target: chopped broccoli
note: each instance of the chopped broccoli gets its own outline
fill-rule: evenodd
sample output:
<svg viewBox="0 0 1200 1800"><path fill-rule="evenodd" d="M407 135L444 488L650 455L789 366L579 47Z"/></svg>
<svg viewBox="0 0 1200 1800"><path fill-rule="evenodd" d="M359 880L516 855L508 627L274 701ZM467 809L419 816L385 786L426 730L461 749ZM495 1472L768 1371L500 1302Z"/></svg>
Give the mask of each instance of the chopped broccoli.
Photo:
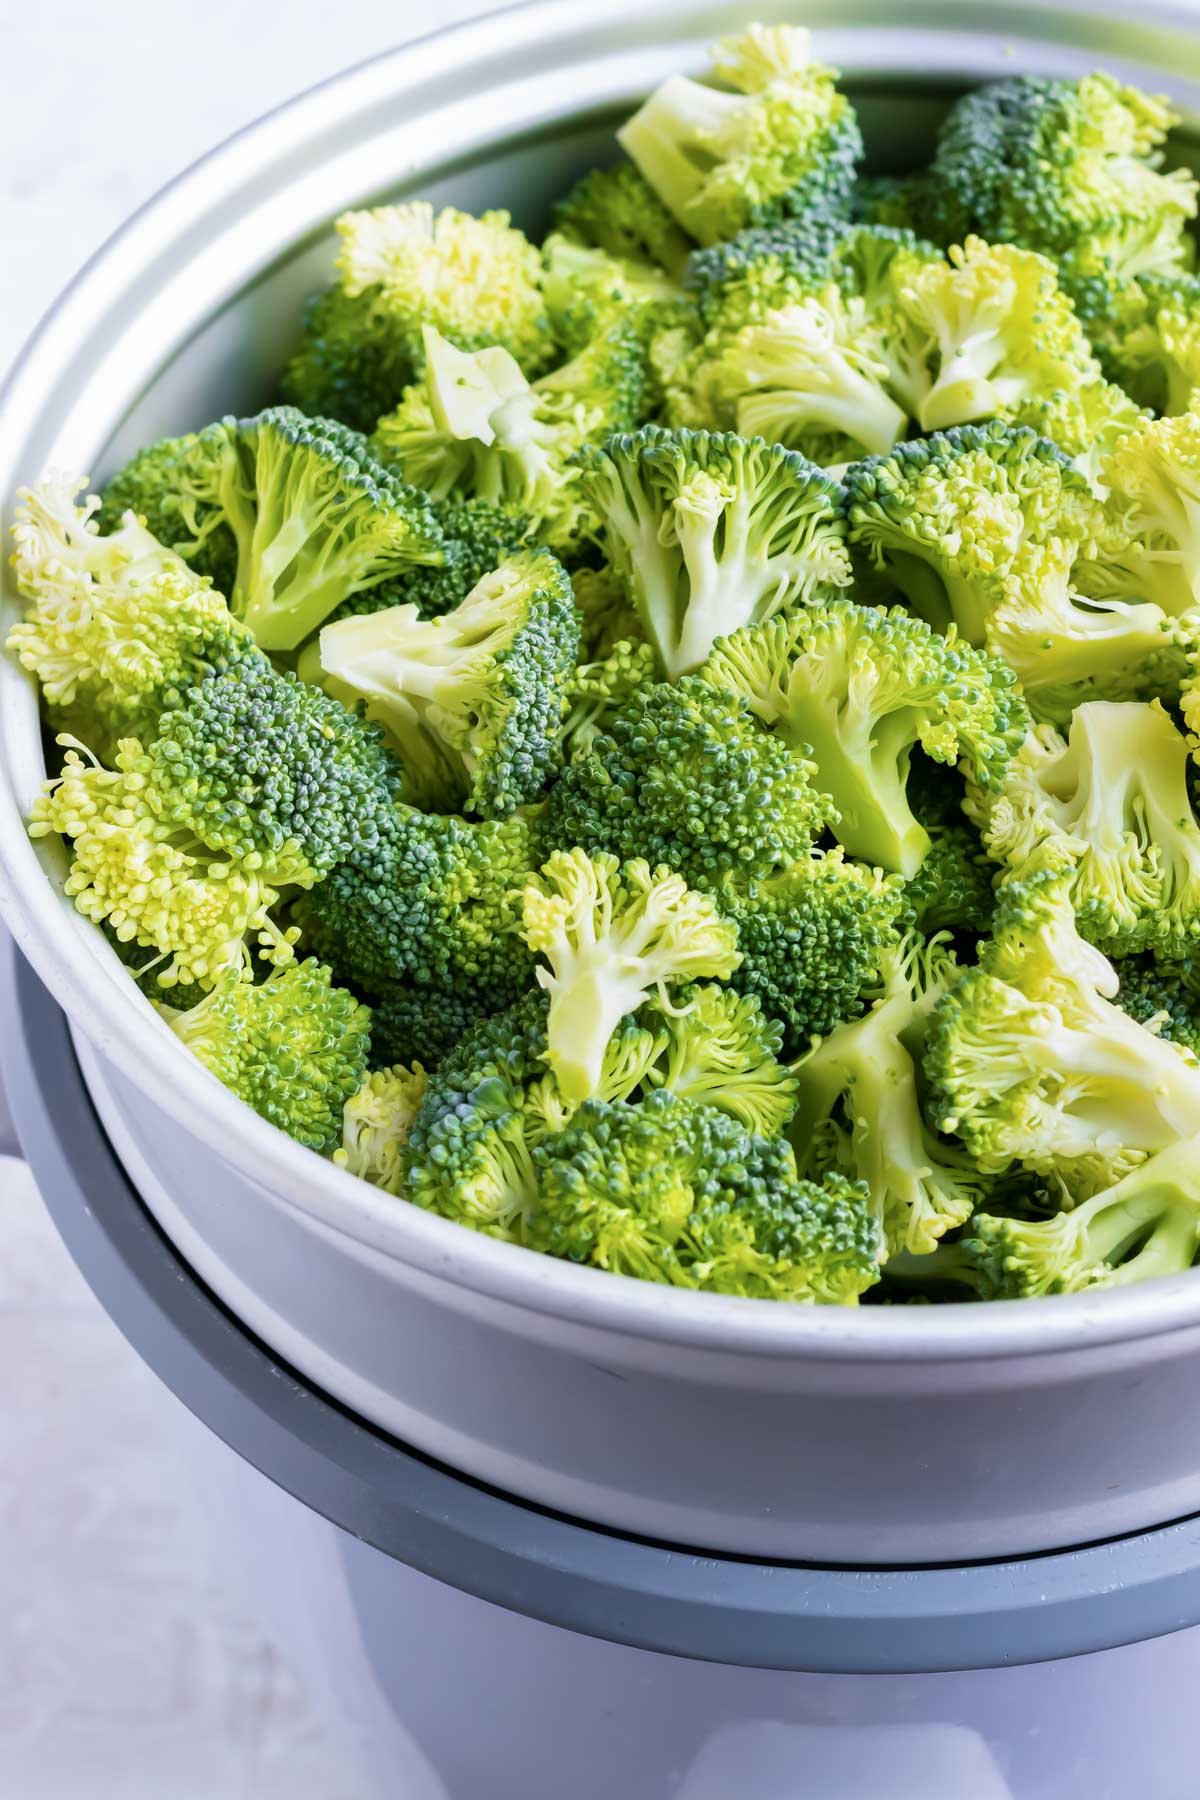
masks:
<svg viewBox="0 0 1200 1800"><path fill-rule="evenodd" d="M1043 843L1055 845L1071 869L1070 894L1080 931L1111 955L1122 956L1141 949L1177 959L1193 950L1200 936L1200 833L1189 792L1189 742L1159 703L1086 702L1075 711L1066 738L1049 724L1031 730L998 791L971 794L970 805L992 857L1017 872Z"/></svg>
<svg viewBox="0 0 1200 1800"><path fill-rule="evenodd" d="M1169 103L1095 72L1077 80L1022 75L982 87L958 100L942 127L932 165L929 193L946 241L959 241L967 231L1057 257L1071 251L1093 234L1103 234L1127 221L1169 221L1179 235L1196 210L1196 182L1189 172L1161 170L1161 145L1175 119Z"/></svg>
<svg viewBox="0 0 1200 1800"><path fill-rule="evenodd" d="M158 789L145 752L135 738L120 742L110 770L68 748L62 768L34 803L29 830L34 839L56 833L70 839L73 859L63 890L83 915L110 928L119 940L158 952L157 981L163 986L196 984L209 989L232 968L240 974L256 947L269 962L290 962L299 931L280 928L271 915L281 896L259 865L233 861L199 841L193 829L174 820Z"/></svg>
<svg viewBox="0 0 1200 1800"><path fill-rule="evenodd" d="M1184 1271L1193 1265L1200 1242L1200 1144L1194 1134L1170 1143L1124 1176L1075 1208L1044 1219L1030 1220L976 1213L958 1248L984 1298L1023 1298L1121 1286Z"/></svg>
<svg viewBox="0 0 1200 1800"><path fill-rule="evenodd" d="M676 281L682 277L692 245L688 237L632 162L624 162L611 169L595 170L584 176L554 208L558 234L583 246L594 246L619 259L645 259L661 267Z"/></svg>
<svg viewBox="0 0 1200 1800"><path fill-rule="evenodd" d="M722 915L736 926L741 960L730 981L735 990L757 998L766 1014L783 1025L785 1052L795 1056L810 1040L863 1011L865 992L878 977L882 955L892 942L903 904L903 885L897 879L845 858L841 850L815 851L765 879L747 881L731 876L712 887Z"/></svg>
<svg viewBox="0 0 1200 1800"><path fill-rule="evenodd" d="M551 1254L644 1279L721 1293L833 1304L852 1304L878 1278L877 1233L860 1186L835 1175L821 1184L799 1181L786 1143L752 1137L734 1119L661 1091L635 1106L588 1101L564 1130L542 1140L532 1151L537 1195L524 1215L524 1241Z"/></svg>
<svg viewBox="0 0 1200 1800"><path fill-rule="evenodd" d="M652 999L637 1017L648 1025L656 1012L662 1013L661 1049L645 1075L643 1086L650 1090L662 1088L681 1098L716 1107L737 1119L745 1129L760 1137L777 1138L796 1108L797 1077L778 1060L783 1040L782 1024L767 1017L756 997L743 995L714 984L676 990L666 1008Z"/></svg>
<svg viewBox="0 0 1200 1800"><path fill-rule="evenodd" d="M708 330L730 331L764 317L770 311L821 289L834 275L834 256L847 231L841 214L815 209L772 226L747 229L706 249L693 251L688 263L686 285L695 298L701 321Z"/></svg>
<svg viewBox="0 0 1200 1800"><path fill-rule="evenodd" d="M331 984L330 970L309 958L270 973L264 981L255 985L230 970L200 1003L185 1012L161 1005L158 1009L178 1037L223 1084L270 1123L315 1151L330 1151L341 1139L343 1107L360 1086L367 1063L371 1011L346 991Z"/></svg>
<svg viewBox="0 0 1200 1800"><path fill-rule="evenodd" d="M456 609L432 620L422 620L412 604L332 623L321 631L315 660L332 693L349 702L365 699L369 718L379 720L399 749L406 769L406 798L426 808L502 817L540 796L555 769L560 750L566 688L578 654L579 628L569 577L548 551L519 552L485 577Z"/></svg>
<svg viewBox="0 0 1200 1800"><path fill-rule="evenodd" d="M632 436L618 437L583 459L584 493L601 517L610 561L625 583L642 626L671 681L702 664L716 639L798 602L821 599L850 580L839 486L805 459L782 448L728 434L665 430L649 425Z"/></svg>
<svg viewBox="0 0 1200 1800"><path fill-rule="evenodd" d="M543 244L543 291L547 312L556 335L571 357L585 349L601 331L622 317L636 322L640 331L650 335L674 322L684 323L690 309L682 287L657 264L639 255L619 256L556 232Z"/></svg>
<svg viewBox="0 0 1200 1800"><path fill-rule="evenodd" d="M1078 935L1071 902L1074 867L1062 850L1052 845L1028 860L1022 873L999 889L992 938L982 946L978 966L967 970L935 1007L928 1029L924 1060L932 1118L939 1130L959 1137L980 1170L1000 1172L1016 1161L1092 1190L1122 1176L1140 1157L1200 1128L1200 1067L1193 1056L1134 1021L1113 1002L1119 979L1107 959Z"/></svg>
<svg viewBox="0 0 1200 1800"><path fill-rule="evenodd" d="M666 80L617 134L619 143L676 220L699 242L709 244L749 226L767 224L789 214L802 217L812 206L847 209L855 168L863 149L853 108L835 86L835 72L811 60L809 33L801 27L753 27L719 46L713 72L735 91L728 92L677 75Z"/></svg>
<svg viewBox="0 0 1200 1800"><path fill-rule="evenodd" d="M1102 285L1094 302L1095 316L1087 319L1098 354L1110 377L1127 389L1139 404L1165 416L1191 412L1200 382L1200 278L1190 272L1141 273L1136 279Z"/></svg>
<svg viewBox="0 0 1200 1800"><path fill-rule="evenodd" d="M617 858L578 850L554 852L523 890L523 936L530 949L550 965L537 967L537 980L550 994L547 1030L549 1065L569 1100L595 1095L606 1048L621 1019L654 993L664 998L672 986L702 977L727 978L737 966L736 934L705 895L689 890L681 877L664 867L654 870L641 858L622 865Z"/></svg>
<svg viewBox="0 0 1200 1800"><path fill-rule="evenodd" d="M932 1009L960 973L943 939L913 935L899 940L883 954L880 986L870 1011L860 1018L840 1025L797 1062L798 1102L790 1132L802 1174L811 1175L830 1165L864 1182L889 1252L930 1253L945 1233L963 1225L980 1200L987 1183L961 1148L939 1140L922 1115L918 1078L925 1026Z"/></svg>
<svg viewBox="0 0 1200 1800"><path fill-rule="evenodd" d="M277 407L245 420L226 419L198 434L180 475L181 509L200 546L218 525L229 526L238 545L237 576L229 602L266 651L295 649L351 594L372 589L414 565L438 566L443 559L442 534L425 498L373 459L364 438L331 420L311 420L292 407Z"/></svg>
<svg viewBox="0 0 1200 1800"><path fill-rule="evenodd" d="M1094 379L1075 389L1040 393L1022 403L1012 414L1013 424L1031 428L1062 451L1099 497L1107 496L1109 460L1123 438L1142 424L1147 415L1120 387L1103 379Z"/></svg>
<svg viewBox="0 0 1200 1800"><path fill-rule="evenodd" d="M394 1196L400 1193L404 1175L403 1153L410 1129L427 1087L427 1074L420 1062L411 1066L397 1065L370 1073L344 1104L341 1145L333 1152L334 1163Z"/></svg>
<svg viewBox="0 0 1200 1800"><path fill-rule="evenodd" d="M554 353L540 289L540 259L537 249L513 226L508 212L492 211L476 217L448 206L436 213L430 203L417 201L348 212L336 220L340 241L338 268L342 293L352 300L369 295L377 323L404 344L414 371L422 366L422 328L431 327L465 351L501 344L526 367L540 367Z"/></svg>
<svg viewBox="0 0 1200 1800"><path fill-rule="evenodd" d="M812 764L757 723L746 701L695 676L673 684L654 682L637 687L589 750L564 771L548 798L543 828L546 841L562 848L579 847L672 867L690 883L704 886L730 870L752 878L765 876L805 855L833 817L831 806L816 789Z"/></svg>
<svg viewBox="0 0 1200 1800"><path fill-rule="evenodd" d="M944 637L898 608L888 611L847 602L803 608L739 632L717 647L701 671L704 680L747 698L752 711L795 751L804 745L816 764L815 784L830 797L838 815L832 830L848 853L912 878L929 848L929 836L913 813L906 794L911 754L917 746L939 763L960 762L980 786L997 787L1024 734L1028 719L1011 671L996 659L959 642L952 628Z"/></svg>
<svg viewBox="0 0 1200 1800"><path fill-rule="evenodd" d="M12 559L21 593L33 604L9 634L8 647L39 680L45 697L63 727L78 725L98 750L108 754L123 736L153 734L158 716L190 685L254 652L252 635L233 618L220 595L130 514L110 536L97 535L94 495L78 506L74 497L81 483L71 478L52 478L21 494L13 532L16 548Z"/></svg>
<svg viewBox="0 0 1200 1800"><path fill-rule="evenodd" d="M914 611L940 629L953 622L969 644L984 644L990 615L1003 596L1004 581L1027 544L1090 544L1103 529L1100 505L1062 451L1031 430L996 421L979 426L965 426L897 446L888 457L867 459L844 472L850 541L897 585Z"/></svg>
<svg viewBox="0 0 1200 1800"><path fill-rule="evenodd" d="M472 1027L492 1014L495 1003L482 994L465 992L459 989L384 982L372 992L372 1064L378 1071L420 1060L434 1069Z"/></svg>

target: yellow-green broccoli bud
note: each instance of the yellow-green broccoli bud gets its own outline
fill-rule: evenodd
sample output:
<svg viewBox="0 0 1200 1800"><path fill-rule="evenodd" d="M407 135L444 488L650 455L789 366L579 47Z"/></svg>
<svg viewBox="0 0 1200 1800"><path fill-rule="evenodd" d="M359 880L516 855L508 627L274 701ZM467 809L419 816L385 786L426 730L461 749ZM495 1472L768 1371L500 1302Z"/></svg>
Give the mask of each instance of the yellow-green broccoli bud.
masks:
<svg viewBox="0 0 1200 1800"><path fill-rule="evenodd" d="M427 1074L419 1062L409 1067L398 1065L368 1074L358 1089L344 1104L341 1146L333 1152L334 1163L389 1194L400 1195L404 1176L404 1149L410 1129L427 1087Z"/></svg>

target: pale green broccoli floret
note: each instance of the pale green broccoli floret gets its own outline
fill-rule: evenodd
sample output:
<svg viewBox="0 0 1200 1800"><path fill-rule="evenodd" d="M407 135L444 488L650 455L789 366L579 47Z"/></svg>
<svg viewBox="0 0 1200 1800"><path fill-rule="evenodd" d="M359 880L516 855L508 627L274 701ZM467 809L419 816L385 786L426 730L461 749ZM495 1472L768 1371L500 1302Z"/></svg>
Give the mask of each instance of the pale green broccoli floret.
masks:
<svg viewBox="0 0 1200 1800"><path fill-rule="evenodd" d="M853 108L835 86L836 72L811 60L809 32L797 26L755 27L718 45L713 71L733 92L675 75L662 84L617 134L618 141L675 219L698 241L708 244L788 214L802 215L811 205L846 206L862 144Z"/></svg>
<svg viewBox="0 0 1200 1800"><path fill-rule="evenodd" d="M540 289L540 261L537 249L513 226L508 212L492 210L476 217L449 206L436 212L429 202L416 201L345 213L336 222L341 245L337 264L342 292L351 298L370 295L376 315L394 337L404 341L414 368L421 368L423 328L429 326L466 351L501 344L526 367L542 366L554 352Z"/></svg>
<svg viewBox="0 0 1200 1800"><path fill-rule="evenodd" d="M421 618L412 604L342 620L321 631L311 672L347 703L365 699L368 717L380 722L397 746L406 768L406 796L427 809L502 817L541 795L555 767L560 747L566 686L578 654L579 630L569 578L548 551L520 552L485 577L456 609L430 621Z"/></svg>
<svg viewBox="0 0 1200 1800"><path fill-rule="evenodd" d="M1107 508L1112 522L1091 555L1081 560L1074 574L1081 592L1096 599L1155 604L1170 618L1179 618L1192 611L1200 600L1200 416L1189 414L1146 422L1122 438L1103 466L1103 478L1109 490Z"/></svg>
<svg viewBox="0 0 1200 1800"><path fill-rule="evenodd" d="M722 919L713 904L666 867L653 870L641 859L623 865L610 855L591 857L579 850L555 852L524 890L522 933L529 948L550 965L537 967L538 984L549 992L548 1063L567 1097L581 1099L595 1093L606 1048L621 1019L654 993L664 1000L673 986L701 978L727 978L737 966L736 930Z"/></svg>
<svg viewBox="0 0 1200 1800"><path fill-rule="evenodd" d="M1200 1242L1200 1142L1194 1134L1169 1144L1118 1181L1072 1209L1038 1221L977 1213L957 1249L983 1299L1014 1299L1116 1287L1182 1272L1192 1267Z"/></svg>
<svg viewBox="0 0 1200 1800"><path fill-rule="evenodd" d="M254 650L253 637L231 615L221 595L129 513L110 536L97 534L95 495L76 505L76 492L84 483L72 477L51 477L19 496L13 533L15 548L12 560L21 594L32 604L10 633L7 646L38 679L58 724L79 724L98 750L108 754L123 736L153 734L158 716L189 686Z"/></svg>
<svg viewBox="0 0 1200 1800"><path fill-rule="evenodd" d="M626 586L646 637L655 647L666 676L673 681L702 664L716 639L790 606L824 598L850 580L839 486L805 459L782 448L728 434L665 430L649 425L632 436L618 437L585 458L582 473L585 496L601 518L609 559Z"/></svg>
<svg viewBox="0 0 1200 1800"><path fill-rule="evenodd" d="M923 1118L918 1076L926 1022L933 1008L960 973L944 939L925 940L915 934L898 940L883 956L880 985L870 1011L860 1019L840 1025L797 1062L798 1102L790 1132L802 1174L813 1175L830 1165L864 1182L889 1252L930 1253L944 1234L963 1224L979 1201L987 1183L961 1149L938 1138Z"/></svg>
<svg viewBox="0 0 1200 1800"><path fill-rule="evenodd" d="M1142 1157L1200 1129L1200 1067L1193 1056L1134 1021L1114 1003L1119 981L1111 963L1079 935L1070 899L1075 867L1062 849L1048 845L999 890L991 940L983 945L977 967L967 970L933 1010L924 1056L931 1120L942 1132L958 1135L981 1171L1001 1172L1015 1162L1056 1175L1087 1192L1118 1179Z"/></svg>
<svg viewBox="0 0 1200 1800"><path fill-rule="evenodd" d="M110 770L68 748L60 774L52 778L34 805L29 830L34 839L57 833L70 840L73 859L63 890L84 916L109 926L122 943L134 942L162 958L156 972L161 985L192 984L210 988L232 969L239 975L255 950L272 963L290 962L299 931L280 927L271 915L281 896L260 861L240 862L207 847L189 826L171 816L172 795L157 788L150 760L135 738L120 742Z"/></svg>
<svg viewBox="0 0 1200 1800"><path fill-rule="evenodd" d="M1097 352L1112 379L1120 382L1140 404L1166 416L1193 412L1200 383L1200 279L1181 268L1167 271L1138 271L1136 279L1098 284L1098 292L1090 302L1095 314L1086 321L1095 341ZM1191 244L1191 239L1175 241Z"/></svg>
<svg viewBox="0 0 1200 1800"><path fill-rule="evenodd" d="M620 318L635 319L643 330L653 331L656 324L681 315L685 301L684 288L656 263L640 255L615 255L604 249L579 242L561 232L553 232L542 247L544 300L555 334L571 356L584 348L602 327Z"/></svg>
<svg viewBox="0 0 1200 1800"><path fill-rule="evenodd" d="M1073 468L1086 479L1090 488L1100 499L1108 496L1109 460L1123 438L1143 424L1148 416L1122 388L1104 379L1094 379L1076 389L1037 394L1017 407L1011 415L1013 424L1031 428L1043 438L1049 440L1068 457Z"/></svg>
<svg viewBox="0 0 1200 1800"><path fill-rule="evenodd" d="M1162 171L1162 144L1176 117L1167 101L1121 84L1106 74L1094 73L1075 80L1023 75L984 86L958 100L942 127L931 170L930 203L947 241L959 241L967 231L1057 257L1073 250L1094 234L1107 234L1124 223L1166 225L1179 237L1196 210L1196 181L1187 170Z"/></svg>
<svg viewBox="0 0 1200 1800"><path fill-rule="evenodd" d="M908 877L916 873L929 847L929 836L911 810L906 792L912 752L919 748L938 763L958 763L983 787L997 786L1025 734L1027 716L1012 674L1000 661L959 641L952 629L944 636L905 612L837 602L806 607L740 632L718 646L702 670L703 679L748 699L752 711L794 750L804 744L816 767L815 784L830 797L838 815L832 828L847 853Z"/></svg>
<svg viewBox="0 0 1200 1800"><path fill-rule="evenodd" d="M554 208L557 234L584 246L594 246L617 258L649 260L677 280L682 278L693 243L633 163L623 162L610 169L594 170L585 175Z"/></svg>
<svg viewBox="0 0 1200 1800"><path fill-rule="evenodd" d="M318 1152L332 1149L340 1139L344 1106L362 1082L368 1054L371 1012L348 992L331 984L329 969L311 958L274 971L257 985L230 971L199 1004L184 1012L163 1005L157 1008L183 1043L231 1092L288 1135Z"/></svg>
<svg viewBox="0 0 1200 1800"><path fill-rule="evenodd" d="M1155 602L1093 598L1079 591L1075 581L1082 564L1076 543L1051 542L1026 546L1003 581L1003 597L986 622L986 646L1013 668L1034 718L1066 725L1076 707L1092 700L1174 700L1186 672L1189 631L1185 621L1170 618Z"/></svg>
<svg viewBox="0 0 1200 1800"><path fill-rule="evenodd" d="M1101 372L1068 297L1059 288L1053 263L1032 252L972 237L951 248L945 261L921 266L901 295L902 306L923 340L926 374L914 416L925 433L996 416L1011 417L1027 401L1057 390L1072 391L1098 378Z"/></svg>
<svg viewBox="0 0 1200 1800"><path fill-rule="evenodd" d="M660 1016L662 1048L647 1070L643 1085L651 1089L663 1088L681 1098L716 1107L739 1120L745 1129L760 1137L777 1138L796 1108L797 1080L792 1071L779 1061L783 1037L782 1024L766 1016L757 998L712 984L677 990L666 1008L651 1000L638 1015L639 1023L655 1027Z"/></svg>
<svg viewBox="0 0 1200 1800"><path fill-rule="evenodd" d="M249 419L221 421L198 435L180 476L181 509L200 546L218 524L231 530L237 546L237 575L229 603L265 651L296 649L349 596L381 585L413 566L439 566L443 559L442 533L424 498L373 458L363 437L329 420L311 420L294 408L278 406Z"/></svg>
<svg viewBox="0 0 1200 1800"><path fill-rule="evenodd" d="M341 1144L333 1153L334 1163L394 1196L400 1194L404 1177L404 1146L427 1086L427 1074L421 1063L414 1062L410 1068L400 1064L368 1074L344 1105Z"/></svg>
<svg viewBox="0 0 1200 1800"><path fill-rule="evenodd" d="M1159 703L1090 702L1077 708L1065 738L1050 724L1035 728L1010 766L1001 790L989 793L971 790L968 805L991 855L1017 872L1042 844L1055 844L1071 865L1070 895L1081 932L1118 957L1143 948L1171 958L1186 955L1200 937L1200 832L1190 799L1189 743Z"/></svg>
<svg viewBox="0 0 1200 1800"><path fill-rule="evenodd" d="M590 1101L581 1107L566 1130L543 1139L533 1151L537 1192L524 1221L524 1241L551 1254L643 1279L720 1293L803 1302L852 1305L878 1277L877 1230L861 1186L834 1174L820 1184L799 1181L788 1145L748 1134L734 1119L662 1091L635 1106Z"/></svg>
<svg viewBox="0 0 1200 1800"><path fill-rule="evenodd" d="M511 354L498 346L467 354L427 327L424 383L408 390L396 411L381 419L372 442L377 455L437 501L461 492L526 513L537 535L558 548L572 544L583 526L576 455L583 446L634 424L643 412L647 371L645 349L632 325L617 321L568 362L532 386Z"/></svg>
<svg viewBox="0 0 1200 1800"><path fill-rule="evenodd" d="M960 428L898 445L888 457L866 459L844 473L850 541L900 589L911 608L940 629L953 622L964 639L977 646L985 643L990 616L1005 594L1005 582L1026 547L1049 543L1090 544L1104 528L1100 505L1062 451L1030 430L997 421Z"/></svg>

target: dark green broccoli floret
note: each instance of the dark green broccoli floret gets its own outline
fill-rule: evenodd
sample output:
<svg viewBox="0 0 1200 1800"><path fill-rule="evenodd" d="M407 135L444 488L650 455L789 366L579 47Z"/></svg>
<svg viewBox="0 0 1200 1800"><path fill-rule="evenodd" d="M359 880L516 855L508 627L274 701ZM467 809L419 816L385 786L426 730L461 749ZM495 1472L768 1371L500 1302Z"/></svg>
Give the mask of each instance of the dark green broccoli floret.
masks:
<svg viewBox="0 0 1200 1800"><path fill-rule="evenodd" d="M944 637L897 607L890 611L842 602L802 608L736 634L717 647L701 672L706 681L747 698L753 711L795 751L804 745L816 764L815 782L836 807L835 834L849 853L912 878L929 850L929 837L908 804L907 784L912 751L918 747L937 762L960 763L980 787L997 787L1025 734L1028 718L1012 673L1002 662L958 641L952 630Z"/></svg>
<svg viewBox="0 0 1200 1800"><path fill-rule="evenodd" d="M722 914L736 926L741 960L730 981L739 992L757 997L765 1013L784 1025L784 1050L791 1056L863 1009L865 992L877 978L883 951L892 944L903 903L903 883L848 859L838 850L803 857L768 879L746 883L733 876L712 888Z"/></svg>
<svg viewBox="0 0 1200 1800"><path fill-rule="evenodd" d="M850 580L839 485L797 453L729 434L665 430L650 425L630 436L618 437L583 458L583 494L601 517L609 559L627 589L646 637L654 644L664 671L672 681L701 665L716 639L793 604L822 598Z"/></svg>
<svg viewBox="0 0 1200 1800"><path fill-rule="evenodd" d="M694 294L702 322L708 328L746 323L781 305L820 289L834 276L834 254L846 231L845 220L839 213L815 210L772 226L750 229L692 254L688 262L686 287Z"/></svg>
<svg viewBox="0 0 1200 1800"><path fill-rule="evenodd" d="M567 709L563 731L563 764L583 759L596 749L598 738L608 733L615 717L627 706L637 692L657 684L657 660L652 646L645 642L620 639L599 660L579 663L566 686Z"/></svg>
<svg viewBox="0 0 1200 1800"><path fill-rule="evenodd" d="M566 848L576 846L669 865L693 883L703 884L732 869L750 877L764 876L806 854L834 816L828 801L815 789L813 765L758 723L745 700L692 676L673 684L658 682L638 688L584 755L564 771L548 799L544 825L546 841Z"/></svg>
<svg viewBox="0 0 1200 1800"><path fill-rule="evenodd" d="M380 416L394 408L414 374L414 345L392 322L373 288L351 295L336 287L312 297L305 310L301 343L284 369L282 391L285 401L311 416L337 420L357 431L369 434Z"/></svg>
<svg viewBox="0 0 1200 1800"><path fill-rule="evenodd" d="M415 565L438 566L443 561L442 534L425 498L376 461L360 435L328 419L311 420L293 407L278 407L245 420L226 419L198 434L179 473L180 507L198 546L220 525L230 528L238 546L237 575L229 603L265 650L282 651L297 648L349 595L376 587Z"/></svg>
<svg viewBox="0 0 1200 1800"><path fill-rule="evenodd" d="M579 651L579 622L569 578L548 550L519 552L486 575L458 607L434 620L422 619L411 603L337 622L324 627L312 656L301 659L301 672L320 680L345 702L366 701L368 717L379 721L402 755L406 772L405 797L425 808L502 817L541 796L559 760L566 688Z"/></svg>
<svg viewBox="0 0 1200 1800"><path fill-rule="evenodd" d="M328 1151L341 1141L343 1104L357 1091L367 1066L371 1011L345 990L331 985L330 971L311 958L275 971L258 985L230 973L189 1012L159 1006L174 1032L222 1083L269 1122L315 1151Z"/></svg>
<svg viewBox="0 0 1200 1800"><path fill-rule="evenodd" d="M862 1186L833 1175L823 1184L800 1182L787 1144L751 1136L737 1122L714 1110L661 1091L634 1106L591 1101L580 1108L566 1129L541 1141L532 1152L537 1195L524 1216L524 1241L551 1254L644 1279L723 1293L849 1305L878 1278L877 1233Z"/></svg>
<svg viewBox="0 0 1200 1800"><path fill-rule="evenodd" d="M941 130L931 168L930 203L945 242L959 242L967 231L1059 257L1093 233L1104 233L1124 221L1165 220L1180 234L1196 210L1196 182L1189 172L1161 170L1161 147L1175 117L1168 103L1097 72L1075 80L1022 75L984 86L957 100Z"/></svg>
<svg viewBox="0 0 1200 1800"><path fill-rule="evenodd" d="M618 141L676 220L700 243L710 244L750 226L768 224L788 215L803 216L811 208L848 210L856 166L862 155L862 140L852 106L835 85L835 71L811 59L809 33L801 27L754 25L743 35L725 39L716 49L713 73L735 91L722 90L678 75L666 80L617 134Z"/></svg>

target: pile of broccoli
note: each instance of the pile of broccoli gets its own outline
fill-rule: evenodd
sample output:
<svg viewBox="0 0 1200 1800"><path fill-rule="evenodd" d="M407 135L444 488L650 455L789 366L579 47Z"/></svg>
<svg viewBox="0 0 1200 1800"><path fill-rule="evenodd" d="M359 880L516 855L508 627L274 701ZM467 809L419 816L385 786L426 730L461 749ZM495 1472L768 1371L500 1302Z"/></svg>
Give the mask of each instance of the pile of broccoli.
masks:
<svg viewBox="0 0 1200 1800"><path fill-rule="evenodd" d="M718 47L708 77L668 79L617 133L624 160L582 175L539 245L508 217L406 201L341 217L334 284L312 300L274 406L149 446L95 494L55 473L21 496L13 559L26 608L8 646L37 680L61 754L29 827L66 843L65 893L100 927L157 1014L219 1080L272 1124L386 1194L512 1244L644 1280L735 1296L840 1304L981 1300L1080 1291L1188 1269L1200 1243L1200 283L1193 271L1197 182L1167 162L1168 105L1099 73L1078 81L1012 76L953 105L926 169L865 178L854 110L800 28L754 26Z"/></svg>

